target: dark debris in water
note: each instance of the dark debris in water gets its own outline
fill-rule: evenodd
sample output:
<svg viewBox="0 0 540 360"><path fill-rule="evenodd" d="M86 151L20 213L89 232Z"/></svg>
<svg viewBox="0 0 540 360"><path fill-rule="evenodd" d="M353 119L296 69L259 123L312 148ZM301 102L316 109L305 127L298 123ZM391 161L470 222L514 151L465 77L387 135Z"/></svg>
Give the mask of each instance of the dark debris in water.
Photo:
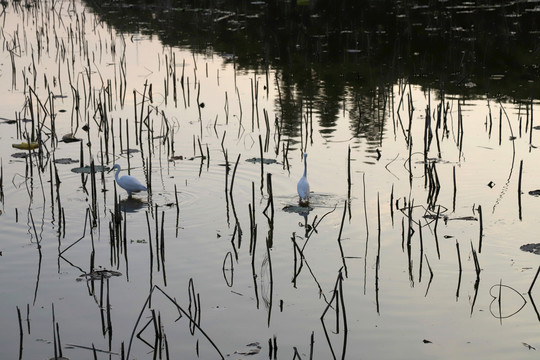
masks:
<svg viewBox="0 0 540 360"><path fill-rule="evenodd" d="M251 356L259 354L261 347L259 342L255 342L246 345L247 349L240 351L235 351L234 354L242 355L247 356Z"/></svg>
<svg viewBox="0 0 540 360"><path fill-rule="evenodd" d="M529 244L521 245L520 250L533 253L533 254L540 255L540 243L531 243Z"/></svg>
<svg viewBox="0 0 540 360"><path fill-rule="evenodd" d="M200 156L186 157L182 155L174 155L176 156L171 156L168 161L183 160L193 161L193 160L202 158L204 161L206 158L206 156Z"/></svg>
<svg viewBox="0 0 540 360"><path fill-rule="evenodd" d="M270 159L262 158L262 162L266 165L271 164L275 164L279 163L274 159ZM261 158L259 157L254 157L252 158L244 160L247 162L254 163L261 163Z"/></svg>
<svg viewBox="0 0 540 360"><path fill-rule="evenodd" d="M101 270L94 270L93 272L89 273L85 273L79 276L78 281L82 281L83 279L90 280L97 280L106 279L110 278L114 276L120 276L123 274L117 271L103 269Z"/></svg>
<svg viewBox="0 0 540 360"><path fill-rule="evenodd" d="M439 219L443 219L445 222L454 220L467 221L478 221L477 217L471 216L451 217L444 215L439 215ZM427 214L423 216L425 219L429 219L434 220L437 218L437 214Z"/></svg>
<svg viewBox="0 0 540 360"><path fill-rule="evenodd" d="M138 153L139 151L138 149L134 149L130 148L130 149L123 150L122 153L123 154L129 154Z"/></svg>
<svg viewBox="0 0 540 360"><path fill-rule="evenodd" d="M538 197L539 195L540 197L540 189L535 190L529 191L529 195Z"/></svg>
<svg viewBox="0 0 540 360"><path fill-rule="evenodd" d="M15 124L17 121L13 119L0 118L0 120L2 123L9 124Z"/></svg>

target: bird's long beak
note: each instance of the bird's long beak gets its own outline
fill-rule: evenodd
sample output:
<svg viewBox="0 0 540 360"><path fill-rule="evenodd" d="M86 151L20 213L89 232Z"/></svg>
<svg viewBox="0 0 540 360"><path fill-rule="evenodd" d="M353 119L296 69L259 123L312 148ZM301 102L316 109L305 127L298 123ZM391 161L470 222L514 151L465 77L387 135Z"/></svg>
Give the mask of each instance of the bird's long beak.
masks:
<svg viewBox="0 0 540 360"><path fill-rule="evenodd" d="M114 168L110 168L107 172L108 173L112 172Z"/></svg>

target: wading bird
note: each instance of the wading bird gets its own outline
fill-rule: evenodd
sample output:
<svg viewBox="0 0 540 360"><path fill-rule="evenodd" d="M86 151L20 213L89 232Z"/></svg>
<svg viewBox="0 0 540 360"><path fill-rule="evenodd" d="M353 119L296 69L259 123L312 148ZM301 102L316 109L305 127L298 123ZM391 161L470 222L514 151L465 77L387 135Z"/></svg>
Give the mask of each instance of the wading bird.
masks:
<svg viewBox="0 0 540 360"><path fill-rule="evenodd" d="M307 178L307 153L304 153L304 171L303 175L298 182L297 187L297 189L299 197L299 203L301 206L305 206L309 205L309 195L310 191L309 184Z"/></svg>
<svg viewBox="0 0 540 360"><path fill-rule="evenodd" d="M117 184L121 187L127 192L129 197L131 197L132 193L143 191L147 191L147 188L138 180L134 177L129 175L124 175L119 178L119 173L121 170L120 164L114 164L114 165L109 172L110 172L116 169L115 178Z"/></svg>

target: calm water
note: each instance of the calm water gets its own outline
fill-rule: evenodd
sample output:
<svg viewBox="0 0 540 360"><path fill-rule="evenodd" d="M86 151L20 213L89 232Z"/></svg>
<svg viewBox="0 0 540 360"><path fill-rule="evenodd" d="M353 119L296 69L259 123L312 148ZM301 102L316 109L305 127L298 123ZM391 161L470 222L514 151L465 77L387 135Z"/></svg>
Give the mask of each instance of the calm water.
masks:
<svg viewBox="0 0 540 360"><path fill-rule="evenodd" d="M400 76L389 82L375 78L376 87L332 80L331 72L317 72L320 63L294 71L271 60L267 66L247 66L230 51L169 43L148 32L118 32L78 1L38 5L8 4L2 17L0 140L2 172L0 286L0 358L51 359L55 354L54 339L56 330L64 358L92 360L95 346L98 358L120 358L122 346L131 359L162 358L240 359L305 358L453 359L458 358L535 359L540 348L539 284L527 295L539 263L537 255L519 250L521 245L536 242L540 200L528 193L540 188L537 166L537 98L513 99L511 91L495 99L479 92L454 93ZM130 198L118 187L119 212L116 217L114 173L96 173L94 191L91 176L71 171L91 161L109 168L116 162L152 189ZM311 209L299 209L295 185L303 172L302 152L308 152L308 177L311 188ZM33 133L40 147L30 151L11 147L29 140ZM306 71L317 74L309 87L301 81ZM268 173L271 177L274 214L269 207ZM428 150L425 144L427 122L433 136ZM79 142L60 141L66 133L83 140ZM444 108L437 128L439 105ZM265 162L261 170L261 148ZM21 336L17 308L21 315Z"/></svg>

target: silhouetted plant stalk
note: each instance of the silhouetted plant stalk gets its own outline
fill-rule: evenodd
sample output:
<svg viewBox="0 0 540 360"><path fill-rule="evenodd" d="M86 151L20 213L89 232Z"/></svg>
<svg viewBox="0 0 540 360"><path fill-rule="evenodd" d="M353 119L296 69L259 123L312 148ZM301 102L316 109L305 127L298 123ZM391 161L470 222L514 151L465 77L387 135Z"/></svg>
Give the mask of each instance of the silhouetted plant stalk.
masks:
<svg viewBox="0 0 540 360"><path fill-rule="evenodd" d="M266 124L265 131L265 138L264 151L267 152L268 152L270 143L270 124L267 110L265 109L263 109L263 113L265 121L265 126ZM279 149L279 145L275 148L278 149Z"/></svg>
<svg viewBox="0 0 540 360"><path fill-rule="evenodd" d="M232 175L230 187L229 192L229 196L231 203L231 207L233 211L233 214L235 218L236 224L235 226L238 226L239 234L239 240L240 242L241 235L242 233L238 217L235 210L233 193L234 183L236 172L239 162L241 155L240 153L239 153L236 160ZM228 171L228 167L226 167L226 171ZM239 242L239 246L240 248L240 244Z"/></svg>
<svg viewBox="0 0 540 360"><path fill-rule="evenodd" d="M270 224L270 226L273 226L274 216L274 205L273 200L272 179L272 175L271 173L267 173L267 183L268 201L263 213L267 218ZM267 211L270 207L270 217L268 217L267 212Z"/></svg>
<svg viewBox="0 0 540 360"><path fill-rule="evenodd" d="M540 265L531 284L528 290L528 293L530 297L532 297L531 293L537 279L540 273Z"/></svg>
<svg viewBox="0 0 540 360"><path fill-rule="evenodd" d="M529 104L528 104L530 108L530 114L527 115L530 115L530 120L529 139L529 150L530 152L533 146L532 143L533 125L534 122L533 117L533 100L531 97Z"/></svg>
<svg viewBox="0 0 540 360"><path fill-rule="evenodd" d="M54 302L52 305L52 311L53 333L54 355L55 359L61 357L59 358L63 357L62 347L61 343L59 330L59 326L58 321L57 323L55 317Z"/></svg>
<svg viewBox="0 0 540 360"><path fill-rule="evenodd" d="M394 209L393 205L394 193L394 184L392 184L392 188L391 189L389 205L390 205L390 213L392 224L392 228L394 225Z"/></svg>
<svg viewBox="0 0 540 360"><path fill-rule="evenodd" d="M201 301L199 293L195 292L195 286L193 283L193 278L189 278L188 288L189 300L188 309L190 321L189 326L189 330L191 331L191 335L195 335L196 325L200 326L201 322L200 323L201 315Z"/></svg>
<svg viewBox="0 0 540 360"><path fill-rule="evenodd" d="M149 264L150 268L150 283L152 286L153 276L153 257L152 240L152 236L149 218L149 212L147 211L145 212L147 225L148 233L148 242L149 246L150 260Z"/></svg>
<svg viewBox="0 0 540 360"><path fill-rule="evenodd" d="M278 346L277 345L277 337L274 335L271 339L270 337L268 341L269 349L269 359L277 359Z"/></svg>
<svg viewBox="0 0 540 360"><path fill-rule="evenodd" d="M459 150L459 160L461 161L462 156L463 140L463 132L464 134L463 127L463 119L461 106L461 102L462 101L458 100L458 124L457 139L457 143Z"/></svg>
<svg viewBox="0 0 540 360"><path fill-rule="evenodd" d="M201 333L214 349L220 357L222 359L226 359L216 345L208 335L201 327L198 320L191 317L190 313L183 308L171 297L166 293L158 286L154 285L150 291L148 296L141 310L137 319L131 335L126 356L125 359L130 359L131 347L134 338L141 319L143 315L145 310L149 305L151 303L151 299L155 292L159 291L167 299L174 305L181 314L181 315L186 316L189 321L189 326L193 326L193 328ZM200 299L197 299L199 309L197 310L199 313L195 312L195 315L200 319Z"/></svg>
<svg viewBox="0 0 540 360"><path fill-rule="evenodd" d="M367 257L368 253L369 233L369 225L367 211L367 204L366 189L365 174L364 172L362 177L363 191L363 201L364 215L366 230L366 239L364 255L364 283L363 281L364 294L366 294L367 274Z"/></svg>
<svg viewBox="0 0 540 360"><path fill-rule="evenodd" d="M345 277L348 277L347 268L346 262L341 240L342 240L342 233L345 220L345 218L347 211L347 199L344 203L344 208L341 223L339 232L338 237L338 243L342 260L343 264L343 267L345 271Z"/></svg>
<svg viewBox="0 0 540 360"><path fill-rule="evenodd" d="M162 272L164 284L164 286L167 286L166 274L165 263L165 244L164 219L165 211L162 211L161 221L160 242L159 246Z"/></svg>
<svg viewBox="0 0 540 360"><path fill-rule="evenodd" d="M255 209L255 191L254 182L252 182L252 200L251 204L248 204L248 206L250 217L250 245L249 252L253 257L255 245L256 239L257 227L255 215L256 210Z"/></svg>
<svg viewBox="0 0 540 360"><path fill-rule="evenodd" d="M234 282L234 265L232 253L230 252L231 251L227 252L224 258L222 266L222 273L224 277L224 279L228 287L232 287ZM230 273L229 277L226 273ZM235 226L235 230L236 232L236 228ZM228 268L227 266L228 263Z"/></svg>
<svg viewBox="0 0 540 360"><path fill-rule="evenodd" d="M434 275L428 259L427 254L425 254L425 258L430 274L430 278L428 284L426 288L426 292L424 296L427 297L428 292Z"/></svg>
<svg viewBox="0 0 540 360"><path fill-rule="evenodd" d="M456 204L457 184L456 186L456 173L455 166L453 166L453 200L452 205L453 203L453 212L455 212Z"/></svg>
<svg viewBox="0 0 540 360"><path fill-rule="evenodd" d="M479 205L477 211L478 209L479 219L479 252L480 254L482 249L483 231L483 224L482 209L481 205Z"/></svg>
<svg viewBox="0 0 540 360"><path fill-rule="evenodd" d="M471 240L471 251L472 251L475 268L476 274L476 278L474 286L474 295L471 304L471 309L470 314L472 315L476 301L478 293L479 286L480 280L480 274L481 270L478 259L476 250L475 250Z"/></svg>
<svg viewBox="0 0 540 360"><path fill-rule="evenodd" d="M24 335L23 331L23 327L22 323L21 314L19 307L18 306L16 307L17 311L19 328L19 360L22 360L23 348L23 335Z"/></svg>
<svg viewBox="0 0 540 360"><path fill-rule="evenodd" d="M264 161L263 152L262 139L260 133L258 138L259 140L260 159L261 165L261 184L260 186L261 194L264 186Z"/></svg>
<svg viewBox="0 0 540 360"><path fill-rule="evenodd" d="M325 322L325 317L328 311L332 306L333 302L335 301L334 309L336 320L336 327L334 331L335 335L340 333L340 318L342 318L343 324L343 338L341 359L346 359L346 352L348 333L348 325L345 306L343 288L343 276L340 268L331 299L328 302L320 318L327 341L332 354L333 358L337 360L336 354L333 348ZM342 314L340 314L340 307L342 310Z"/></svg>
<svg viewBox="0 0 540 360"><path fill-rule="evenodd" d="M420 248L419 265L419 277L418 279L419 283L420 283L422 279L423 259L424 254L423 245L423 240L422 229L421 220L419 220L418 223L419 240L420 244Z"/></svg>
<svg viewBox="0 0 540 360"><path fill-rule="evenodd" d="M351 197L351 149L349 144L348 148L347 165L347 185L348 183L347 192L347 198L350 205Z"/></svg>
<svg viewBox="0 0 540 360"><path fill-rule="evenodd" d="M377 193L377 219L378 223L377 234L377 253L376 257L375 276L375 287L376 305L377 313L380 313L379 294L379 279L380 259L380 255L381 233L381 223L380 208L379 193Z"/></svg>
<svg viewBox="0 0 540 360"><path fill-rule="evenodd" d="M437 201L440 188L440 184L436 168L436 162L432 162L426 166L427 170L426 179L429 183L429 188L427 200L429 210L433 210L435 206Z"/></svg>
<svg viewBox="0 0 540 360"><path fill-rule="evenodd" d="M273 274L272 261L270 249L272 248L273 238L273 227L272 223L269 227L269 229L266 241L266 261L267 262L263 261L263 265L266 263L268 267L269 281L269 298L265 300L265 305L266 303L268 313L267 320L267 324L270 328L271 312L272 312L273 298L273 285L274 287L273 278ZM262 273L261 275L261 283L262 281ZM264 298L264 292L263 294L263 300ZM277 346L276 349L277 352Z"/></svg>
<svg viewBox="0 0 540 360"><path fill-rule="evenodd" d="M436 245L437 255L438 255L438 259L440 259L440 253L439 246L437 229L440 216L440 205L438 205L434 228L433 233L434 231L434 237Z"/></svg>

